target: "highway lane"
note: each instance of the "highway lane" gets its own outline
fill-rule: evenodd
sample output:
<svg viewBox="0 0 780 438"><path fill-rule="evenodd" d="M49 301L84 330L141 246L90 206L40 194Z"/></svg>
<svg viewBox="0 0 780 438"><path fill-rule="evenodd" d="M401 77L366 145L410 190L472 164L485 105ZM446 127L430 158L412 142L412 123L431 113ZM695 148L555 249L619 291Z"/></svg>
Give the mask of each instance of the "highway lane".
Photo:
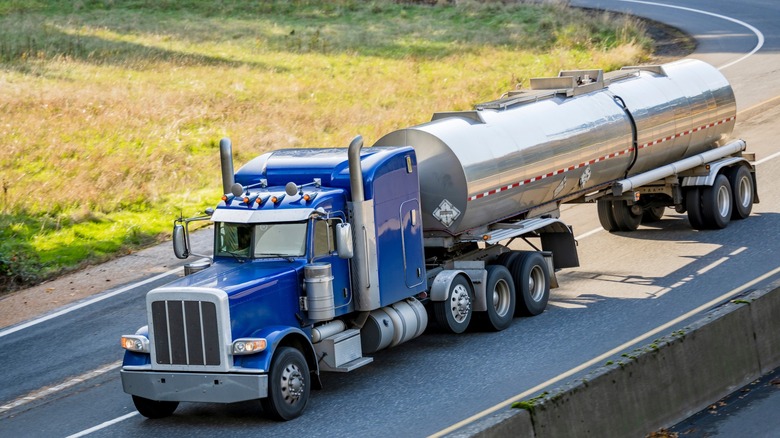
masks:
<svg viewBox="0 0 780 438"><path fill-rule="evenodd" d="M293 423L272 423L258 416L258 403L244 403L231 406L184 404L173 418L150 422L136 415L94 432L93 436L183 435L206 436L218 432L236 436L263 433L279 435L324 434L394 436L401 435L420 436L433 433L570 370L778 266L773 254L780 250L776 236L780 230L778 191L771 183L780 172L778 160L771 160L759 166L759 184L762 200L749 220L733 223L724 231L691 232L684 216L673 215L656 226L625 234L594 233L580 242L581 267L561 274L562 288L555 290L549 311L533 319L518 319L509 330L499 333L469 333L461 336L431 333L397 348L375 354L375 364L346 375L326 375L326 390L314 392L307 414ZM129 332L143 324L143 291L133 291L117 302L104 302L80 316L47 323L0 339L3 386L16 388L1 394L0 405L31 390L60 382L119 359L118 334ZM129 397L122 393L116 373L107 373L35 402L0 414L0 434L4 436L66 436L134 412ZM752 149L768 156L774 148L771 126L753 119L737 123ZM580 235L598 227L593 205L567 207L563 217L575 226ZM726 69L734 83L749 84L753 77L734 74L740 63ZM779 115L776 110L756 117L771 120ZM745 54L756 44L743 38ZM738 59L737 47L725 60ZM38 349L48 347L43 361Z"/></svg>

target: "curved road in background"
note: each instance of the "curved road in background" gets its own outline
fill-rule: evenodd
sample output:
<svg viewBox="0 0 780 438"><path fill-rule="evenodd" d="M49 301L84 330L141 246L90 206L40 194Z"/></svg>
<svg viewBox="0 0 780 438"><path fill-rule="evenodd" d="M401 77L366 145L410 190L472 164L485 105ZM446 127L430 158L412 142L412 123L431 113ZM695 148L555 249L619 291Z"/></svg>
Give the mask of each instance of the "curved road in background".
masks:
<svg viewBox="0 0 780 438"><path fill-rule="evenodd" d="M700 42L693 56L719 66L734 86L739 107L737 134L747 140L749 151L757 152L760 202L748 220L734 222L725 230L692 232L684 215L670 214L661 223L630 233L607 233L600 230L594 205L567 206L562 215L578 234L581 267L560 273L561 287L553 291L549 310L537 317L517 319L505 332L453 335L432 332L396 348L377 353L373 364L348 374L325 374L323 391L314 391L306 415L290 423L275 423L264 418L256 401L231 405L183 403L173 417L154 421L139 417L121 386L116 365L122 354L118 344L119 336L145 324L144 295L148 290L173 278L165 276L39 323L0 332L0 436L66 436L127 437L150 435L212 436L218 433L230 436L422 436L446 432L499 410L521 394L532 395L564 382L653 339L681 327L717 303L780 277L780 190L775 186L780 169L774 129L780 108L770 103L780 95L780 4L770 0L726 1L688 1L673 9L644 1L572 1L573 5L628 11L684 29Z"/></svg>

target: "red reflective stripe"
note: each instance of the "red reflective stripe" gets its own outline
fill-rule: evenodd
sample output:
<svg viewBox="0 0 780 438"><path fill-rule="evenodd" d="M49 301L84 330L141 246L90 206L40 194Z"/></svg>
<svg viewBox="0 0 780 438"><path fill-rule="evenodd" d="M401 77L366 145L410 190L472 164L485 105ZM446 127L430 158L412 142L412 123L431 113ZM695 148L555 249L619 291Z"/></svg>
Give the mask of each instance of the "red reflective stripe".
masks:
<svg viewBox="0 0 780 438"><path fill-rule="evenodd" d="M475 195L469 196L468 201L472 201L507 190L537 181L545 178L572 171L576 169L602 161L620 156L632 152L635 148L631 148L616 152L565 168L557 170L553 172L538 176L495 189ZM648 147L678 138L712 127L735 120L736 116L732 116L725 119L678 133L670 136L639 145L636 149L640 149Z"/></svg>

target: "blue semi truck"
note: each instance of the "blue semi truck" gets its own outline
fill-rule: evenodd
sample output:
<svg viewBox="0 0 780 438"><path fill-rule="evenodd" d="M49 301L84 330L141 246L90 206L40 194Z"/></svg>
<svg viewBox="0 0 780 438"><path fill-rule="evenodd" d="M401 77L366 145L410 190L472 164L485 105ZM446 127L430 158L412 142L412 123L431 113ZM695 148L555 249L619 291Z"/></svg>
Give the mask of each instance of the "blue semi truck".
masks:
<svg viewBox="0 0 780 438"><path fill-rule="evenodd" d="M545 310L558 270L579 265L572 229L560 220L560 205L571 202L597 202L600 222L608 231L632 231L644 220L659 220L667 206L687 213L694 228L724 228L731 219L747 218L756 199L754 168L743 154L745 141L729 139L736 111L732 89L716 68L691 60L659 66L635 67L607 74L598 70L564 71L559 77L533 81L531 90L515 92L466 112L436 113L431 122L389 133L367 149L359 136L345 149L290 149L265 153L234 172L231 141L223 139L220 145L224 197L205 216L176 220L173 233L174 251L178 258L193 256L187 224L202 219L214 223L213 256L185 265L186 276L146 294L147 325L121 339L125 355L120 377L140 414L153 419L172 415L180 402L232 402L261 399L264 411L273 418L289 421L303 413L312 388L320 388L320 372L350 372L372 362L371 354L421 336L431 319L448 332L461 333L472 323L492 331L508 328L515 315L537 315ZM526 250L509 249L515 238L527 242Z"/></svg>

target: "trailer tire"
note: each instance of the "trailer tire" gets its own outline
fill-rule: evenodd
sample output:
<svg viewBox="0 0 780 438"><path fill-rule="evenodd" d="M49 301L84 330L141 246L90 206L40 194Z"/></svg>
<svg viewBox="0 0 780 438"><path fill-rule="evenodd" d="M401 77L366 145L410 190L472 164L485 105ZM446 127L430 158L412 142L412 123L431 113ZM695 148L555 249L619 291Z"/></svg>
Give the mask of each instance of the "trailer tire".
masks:
<svg viewBox="0 0 780 438"><path fill-rule="evenodd" d="M604 230L610 232L619 230L618 228L613 211L612 201L606 200L598 200L597 203L597 209L599 221Z"/></svg>
<svg viewBox="0 0 780 438"><path fill-rule="evenodd" d="M462 275L457 275L450 283L446 301L433 301L434 318L441 327L446 330L456 334L463 333L467 328L473 315L473 298L474 294L470 284Z"/></svg>
<svg viewBox="0 0 780 438"><path fill-rule="evenodd" d="M157 401L138 396L133 395L132 399L137 411L143 416L150 419L158 419L167 417L173 414L180 402L172 401Z"/></svg>
<svg viewBox="0 0 780 438"><path fill-rule="evenodd" d="M550 292L550 276L547 264L542 254L538 252L521 252L521 257L516 259L513 264L512 273L515 280L515 287L517 295L515 315L522 316L534 316L542 313L547 306Z"/></svg>
<svg viewBox="0 0 780 438"><path fill-rule="evenodd" d="M625 201L612 201L612 210L618 230L623 231L635 231L640 225L642 217L642 213L634 214L632 207Z"/></svg>
<svg viewBox="0 0 780 438"><path fill-rule="evenodd" d="M272 362L268 380L268 396L260 401L265 412L274 419L282 421L292 420L302 414L307 404L311 387L311 379L308 365L304 356L298 349L291 347L281 347L275 352Z"/></svg>
<svg viewBox="0 0 780 438"><path fill-rule="evenodd" d="M661 220L664 214L665 210L665 206L653 206L649 207L645 207L643 213L642 218L642 222L656 222Z"/></svg>
<svg viewBox="0 0 780 438"><path fill-rule="evenodd" d="M731 218L738 220L747 218L751 213L754 201L753 197L754 191L754 182L749 170L744 166L739 166L728 169L727 175L732 191L734 204Z"/></svg>
<svg viewBox="0 0 780 438"><path fill-rule="evenodd" d="M693 229L700 230L704 229L705 225L703 217L701 202L701 191L699 187L691 187L686 190L686 208L690 224Z"/></svg>
<svg viewBox="0 0 780 438"><path fill-rule="evenodd" d="M485 312L479 312L474 317L478 317L482 326L489 330L500 331L509 327L513 319L516 305L516 293L513 279L508 269L501 265L490 265L486 267L487 272L486 293L485 295L487 308Z"/></svg>
<svg viewBox="0 0 780 438"><path fill-rule="evenodd" d="M730 221L733 209L733 197L731 188L728 178L721 173L716 177L712 186L703 188L701 192L701 199L702 213L705 227L711 229L722 229L726 227Z"/></svg>

